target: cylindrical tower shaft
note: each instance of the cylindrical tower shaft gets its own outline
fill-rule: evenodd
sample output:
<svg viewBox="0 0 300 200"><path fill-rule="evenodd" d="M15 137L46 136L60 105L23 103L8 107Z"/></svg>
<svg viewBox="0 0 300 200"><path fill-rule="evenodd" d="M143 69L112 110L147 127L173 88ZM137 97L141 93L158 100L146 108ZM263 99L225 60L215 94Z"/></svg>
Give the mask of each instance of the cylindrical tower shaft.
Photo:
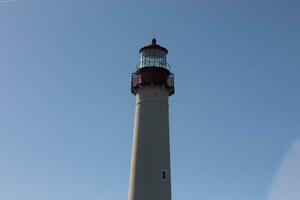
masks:
<svg viewBox="0 0 300 200"><path fill-rule="evenodd" d="M146 86L146 87L140 89L136 97L136 107L134 127L134 138L132 150L130 183L129 196L129 200L171 200L170 152L169 137L169 129L168 100L169 92L166 88Z"/></svg>

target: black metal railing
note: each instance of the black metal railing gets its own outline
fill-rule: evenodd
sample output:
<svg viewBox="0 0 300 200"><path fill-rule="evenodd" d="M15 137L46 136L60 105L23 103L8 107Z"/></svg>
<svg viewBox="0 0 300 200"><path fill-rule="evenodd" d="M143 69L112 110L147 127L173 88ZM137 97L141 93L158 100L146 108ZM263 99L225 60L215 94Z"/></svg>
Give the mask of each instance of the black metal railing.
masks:
<svg viewBox="0 0 300 200"><path fill-rule="evenodd" d="M174 74L170 73L167 79L167 85L170 87L174 88Z"/></svg>
<svg viewBox="0 0 300 200"><path fill-rule="evenodd" d="M131 88L135 88L138 87L139 83L140 82L142 82L138 79L140 79L140 76L136 73L132 73L131 80Z"/></svg>
<svg viewBox="0 0 300 200"><path fill-rule="evenodd" d="M140 74L133 72L131 78L131 91L135 94L140 85L157 85L168 88L170 92L170 94L174 94L174 74L170 73L169 74L168 76L164 77L154 77L150 75Z"/></svg>

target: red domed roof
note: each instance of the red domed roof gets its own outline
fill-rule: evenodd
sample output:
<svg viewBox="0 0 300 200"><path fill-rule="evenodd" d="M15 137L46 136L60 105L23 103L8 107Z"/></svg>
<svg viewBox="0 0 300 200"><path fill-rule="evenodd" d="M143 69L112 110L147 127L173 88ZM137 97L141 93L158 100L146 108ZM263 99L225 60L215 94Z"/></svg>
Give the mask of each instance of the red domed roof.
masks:
<svg viewBox="0 0 300 200"><path fill-rule="evenodd" d="M140 53L145 50L150 49L158 49L162 50L166 52L167 55L168 51L166 48L165 48L161 46L156 43L156 39L154 37L152 40L152 43L149 45L142 47L139 51Z"/></svg>

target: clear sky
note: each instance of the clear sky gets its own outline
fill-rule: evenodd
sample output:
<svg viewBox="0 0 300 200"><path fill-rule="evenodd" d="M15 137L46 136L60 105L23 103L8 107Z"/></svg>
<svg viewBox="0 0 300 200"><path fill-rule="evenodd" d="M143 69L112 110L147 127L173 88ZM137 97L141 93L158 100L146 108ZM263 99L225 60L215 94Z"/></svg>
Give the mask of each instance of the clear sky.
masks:
<svg viewBox="0 0 300 200"><path fill-rule="evenodd" d="M299 170L300 145L298 141L300 134L300 39L300 17L299 12L300 2L296 0L247 0L205 0L165 1L85 0L24 0L20 1L0 1L0 200L116 200L127 199L135 99L130 92L130 77L139 59L138 50L155 36L160 44L169 49L168 61L175 76L176 94L170 98L170 116L172 167L172 188L173 200L193 199L198 200L299 200L300 175Z"/></svg>

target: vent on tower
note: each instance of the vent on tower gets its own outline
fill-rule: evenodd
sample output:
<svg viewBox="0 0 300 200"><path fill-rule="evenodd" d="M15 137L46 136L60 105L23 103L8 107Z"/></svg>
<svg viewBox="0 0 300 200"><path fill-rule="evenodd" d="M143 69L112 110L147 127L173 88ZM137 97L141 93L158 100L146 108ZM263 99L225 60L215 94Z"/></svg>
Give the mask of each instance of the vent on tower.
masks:
<svg viewBox="0 0 300 200"><path fill-rule="evenodd" d="M162 170L161 175L162 180L167 180L167 170Z"/></svg>

